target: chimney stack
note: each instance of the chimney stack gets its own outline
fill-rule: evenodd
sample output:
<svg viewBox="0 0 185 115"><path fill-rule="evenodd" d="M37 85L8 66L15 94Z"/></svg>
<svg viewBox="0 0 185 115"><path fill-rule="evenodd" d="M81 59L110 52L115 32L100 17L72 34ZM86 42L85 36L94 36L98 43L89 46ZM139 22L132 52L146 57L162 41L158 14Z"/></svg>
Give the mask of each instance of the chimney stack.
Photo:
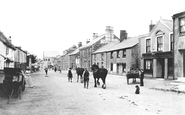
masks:
<svg viewBox="0 0 185 115"><path fill-rule="evenodd" d="M87 45L90 41L90 39L87 39L86 43Z"/></svg>
<svg viewBox="0 0 185 115"><path fill-rule="evenodd" d="M120 30L120 42L122 42L122 41L127 39L127 34L126 30Z"/></svg>
<svg viewBox="0 0 185 115"><path fill-rule="evenodd" d="M98 37L98 33L93 33L93 39L97 38Z"/></svg>
<svg viewBox="0 0 185 115"><path fill-rule="evenodd" d="M151 32L151 31L155 25L156 24L152 24L152 20L151 19L151 24L149 26L149 32Z"/></svg>
<svg viewBox="0 0 185 115"><path fill-rule="evenodd" d="M12 43L11 36L9 36L8 40L11 44L11 41Z"/></svg>
<svg viewBox="0 0 185 115"><path fill-rule="evenodd" d="M82 42L79 42L78 44L78 48L82 46Z"/></svg>

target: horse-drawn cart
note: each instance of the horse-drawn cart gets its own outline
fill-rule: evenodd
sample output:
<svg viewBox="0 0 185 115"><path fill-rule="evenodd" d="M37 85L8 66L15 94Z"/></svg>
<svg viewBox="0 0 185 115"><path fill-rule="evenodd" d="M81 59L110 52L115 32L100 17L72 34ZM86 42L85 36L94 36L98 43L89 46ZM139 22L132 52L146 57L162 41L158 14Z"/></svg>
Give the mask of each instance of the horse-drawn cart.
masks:
<svg viewBox="0 0 185 115"><path fill-rule="evenodd" d="M8 104L10 100L13 95L15 95L15 96L20 98L21 100L21 94L23 90L24 92L25 88L25 77L22 72L20 68L4 68L4 71L5 77L3 81L3 88L5 93L8 97Z"/></svg>
<svg viewBox="0 0 185 115"><path fill-rule="evenodd" d="M141 77L141 75L143 71L138 69L133 69L129 71L128 71L126 75L127 79L127 84L129 84L129 79L132 78L133 78L133 83L137 82L136 81L136 78L143 79L143 77Z"/></svg>

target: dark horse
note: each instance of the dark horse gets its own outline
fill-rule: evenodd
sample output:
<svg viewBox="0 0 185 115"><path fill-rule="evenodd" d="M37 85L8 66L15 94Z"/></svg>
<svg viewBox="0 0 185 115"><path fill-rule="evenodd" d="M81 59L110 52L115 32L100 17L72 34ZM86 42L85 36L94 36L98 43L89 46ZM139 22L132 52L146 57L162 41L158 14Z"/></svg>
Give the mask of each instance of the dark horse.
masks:
<svg viewBox="0 0 185 115"><path fill-rule="evenodd" d="M98 65L94 64L93 64L91 68L93 72L94 79L94 83L95 83L94 87L97 87L97 84L100 85L99 79L101 78L103 83L102 88L105 89L106 88L106 84L105 81L106 83L106 78L108 71L107 69L103 68L99 68Z"/></svg>
<svg viewBox="0 0 185 115"><path fill-rule="evenodd" d="M79 79L79 75L80 76L81 84L83 82L82 79L82 75L84 71L84 68L78 68L80 67L76 68L77 78L77 83Z"/></svg>

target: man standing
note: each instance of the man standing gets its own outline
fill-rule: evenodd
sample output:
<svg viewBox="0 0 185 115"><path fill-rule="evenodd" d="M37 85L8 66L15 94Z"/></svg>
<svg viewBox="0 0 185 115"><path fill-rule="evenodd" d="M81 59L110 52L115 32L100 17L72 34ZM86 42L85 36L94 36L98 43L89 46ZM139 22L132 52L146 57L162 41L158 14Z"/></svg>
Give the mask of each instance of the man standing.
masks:
<svg viewBox="0 0 185 115"><path fill-rule="evenodd" d="M84 82L84 88L87 88L88 90L89 80L89 73L86 67L85 70L83 74Z"/></svg>

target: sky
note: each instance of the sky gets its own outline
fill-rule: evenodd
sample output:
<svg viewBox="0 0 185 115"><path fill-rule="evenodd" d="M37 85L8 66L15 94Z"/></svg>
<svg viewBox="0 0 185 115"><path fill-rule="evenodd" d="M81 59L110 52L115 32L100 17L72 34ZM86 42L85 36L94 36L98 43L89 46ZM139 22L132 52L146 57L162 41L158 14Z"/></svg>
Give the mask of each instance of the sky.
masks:
<svg viewBox="0 0 185 115"><path fill-rule="evenodd" d="M114 34L118 37L120 36L120 30L126 30L129 37L145 34L149 32L149 25L151 22L151 20L154 25L160 19L167 19L172 20L172 15L185 8L184 3L185 5L185 0L119 0L0 0L0 16L1 14L0 23L0 31L4 33L7 38L11 36L12 43L16 46L21 46L22 49L31 53L42 59L44 51L58 51L61 55L64 50L66 50L74 45L78 46L78 42L82 42L83 45L85 45L87 39L92 39L93 33L98 33L98 35L104 34L106 26L112 26L114 30Z"/></svg>

